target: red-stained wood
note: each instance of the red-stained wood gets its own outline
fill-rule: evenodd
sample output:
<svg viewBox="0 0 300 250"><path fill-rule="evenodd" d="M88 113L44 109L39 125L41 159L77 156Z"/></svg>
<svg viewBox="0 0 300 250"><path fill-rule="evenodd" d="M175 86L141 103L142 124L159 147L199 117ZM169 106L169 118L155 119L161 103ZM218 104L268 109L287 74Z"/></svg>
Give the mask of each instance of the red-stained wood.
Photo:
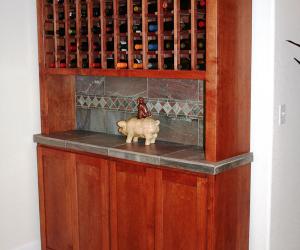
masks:
<svg viewBox="0 0 300 250"><path fill-rule="evenodd" d="M244 153L249 152L250 148L250 95L251 61L251 0L216 0L214 1L207 1L207 39L206 102L206 128L205 135L206 156L207 160L216 161Z"/></svg>
<svg viewBox="0 0 300 250"><path fill-rule="evenodd" d="M45 149L39 146L38 150L39 168L39 183L41 199L40 200L41 227L42 243L42 249L60 249L64 250L73 249L79 250L76 240L77 234L76 230L75 201L75 163L75 155L58 150L50 149Z"/></svg>
<svg viewBox="0 0 300 250"><path fill-rule="evenodd" d="M111 209L110 215L111 219L111 250L138 250L142 249L147 250L154 250L154 241L155 229L154 225L155 221L154 212L154 196L155 170L145 167L141 164L132 164L128 165L120 162L112 162L110 169L110 176L111 180L110 185L111 201L110 205Z"/></svg>
<svg viewBox="0 0 300 250"><path fill-rule="evenodd" d="M164 170L159 178L163 178L158 181L159 187L157 187L157 201L156 212L158 225L156 225L158 235L156 244L158 249L169 250L176 250L183 249L187 250L206 249L206 228L207 200L207 178L203 178L174 171Z"/></svg>
<svg viewBox="0 0 300 250"><path fill-rule="evenodd" d="M47 134L47 133L59 131L63 131L75 129L75 76L51 75L47 75L42 78L43 95L43 99L41 102L41 112L42 128L42 132Z"/></svg>
<svg viewBox="0 0 300 250"><path fill-rule="evenodd" d="M109 175L108 162L99 158L83 156L84 155L76 155L76 161L77 183L78 217L79 239L80 249L89 250L101 249L104 250L109 250L109 181Z"/></svg>
<svg viewBox="0 0 300 250"><path fill-rule="evenodd" d="M220 174L215 176L211 176L210 179L214 182L212 192L214 203L213 202L212 225L209 231L209 235L211 242L207 250L222 250L226 249L235 250L249 250L249 227L250 205L250 181L251 169L249 165L246 165Z"/></svg>
<svg viewBox="0 0 300 250"><path fill-rule="evenodd" d="M49 75L79 75L102 76L107 76L130 77L144 77L159 78L163 78L178 79L176 78L185 79L200 79L205 80L205 75L206 75L205 71L191 70L192 71L186 70L178 70L174 71L166 70L137 70L117 69L119 70L111 69L52 69L48 68L50 69L45 69L45 73Z"/></svg>

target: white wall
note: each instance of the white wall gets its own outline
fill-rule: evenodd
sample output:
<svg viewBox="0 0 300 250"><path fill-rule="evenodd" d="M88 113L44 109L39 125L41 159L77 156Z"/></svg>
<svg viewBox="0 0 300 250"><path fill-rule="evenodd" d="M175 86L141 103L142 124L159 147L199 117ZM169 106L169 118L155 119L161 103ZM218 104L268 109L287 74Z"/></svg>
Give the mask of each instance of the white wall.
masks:
<svg viewBox="0 0 300 250"><path fill-rule="evenodd" d="M299 20L300 0L276 0L276 15L275 22L276 26L275 39L275 78L274 133L273 164L272 176L271 221L270 250L300 250L300 195L299 191L300 177L300 109L300 65L293 60L294 56L300 59L300 48L289 44L285 40L289 39L294 41L300 43L300 25ZM286 124L279 126L278 119L278 106L281 104L286 104Z"/></svg>
<svg viewBox="0 0 300 250"><path fill-rule="evenodd" d="M253 0L253 32L252 65L251 118L251 149L254 153L254 161L252 165L251 194L250 241L250 250L269 250L270 213L271 172L272 168L273 116L274 90L274 0Z"/></svg>
<svg viewBox="0 0 300 250"><path fill-rule="evenodd" d="M0 4L0 96L1 103L0 108L0 139L0 250L18 249L35 250L39 249L39 222L36 165L36 153L35 146L32 139L33 134L39 132L39 96L38 83L36 17L35 0L12 0L6 1L2 0Z"/></svg>

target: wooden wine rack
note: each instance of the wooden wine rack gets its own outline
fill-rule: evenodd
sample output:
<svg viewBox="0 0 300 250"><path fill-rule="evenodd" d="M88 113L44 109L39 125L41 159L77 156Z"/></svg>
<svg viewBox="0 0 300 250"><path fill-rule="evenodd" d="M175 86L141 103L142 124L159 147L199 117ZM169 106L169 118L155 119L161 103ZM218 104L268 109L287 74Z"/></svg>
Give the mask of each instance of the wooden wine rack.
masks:
<svg viewBox="0 0 300 250"><path fill-rule="evenodd" d="M59 74L103 75L122 76L184 78L205 79L206 43L206 7L203 0L103 0L43 0L42 5L43 39L43 46L41 50L43 54L43 68L46 73ZM170 30L165 30L165 23L172 23ZM157 7L155 11L149 12L149 5ZM157 25L157 30L148 30L151 25ZM142 31L133 30L133 26L140 26ZM156 43L157 47L150 49L150 43ZM181 45L185 41L188 47L184 50ZM135 49L135 44L142 44L141 49ZM169 41L169 49L165 48L165 41ZM182 4L188 2L188 7L183 9ZM199 28L199 21L203 23L203 28ZM166 3L169 8L163 8ZM203 44L200 49L198 43Z"/></svg>

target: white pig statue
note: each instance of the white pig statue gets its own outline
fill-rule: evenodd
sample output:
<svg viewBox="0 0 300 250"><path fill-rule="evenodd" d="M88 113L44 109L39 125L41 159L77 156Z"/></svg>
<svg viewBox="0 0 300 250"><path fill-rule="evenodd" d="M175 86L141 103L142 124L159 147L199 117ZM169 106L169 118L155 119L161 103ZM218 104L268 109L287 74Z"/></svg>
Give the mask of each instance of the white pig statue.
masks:
<svg viewBox="0 0 300 250"><path fill-rule="evenodd" d="M149 117L138 119L136 117L132 117L126 121L121 121L117 122L118 127L119 127L118 131L123 134L127 136L126 143L129 143L138 141L138 138L145 138L145 145L149 145L156 142L154 141L156 140L159 130L159 126L160 122L159 120L155 120Z"/></svg>

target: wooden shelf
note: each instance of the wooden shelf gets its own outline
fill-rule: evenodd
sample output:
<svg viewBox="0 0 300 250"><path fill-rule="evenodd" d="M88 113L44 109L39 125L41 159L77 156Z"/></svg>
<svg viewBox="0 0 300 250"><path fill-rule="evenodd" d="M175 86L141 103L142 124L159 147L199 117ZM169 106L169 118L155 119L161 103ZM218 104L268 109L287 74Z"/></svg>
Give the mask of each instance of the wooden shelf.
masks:
<svg viewBox="0 0 300 250"><path fill-rule="evenodd" d="M102 76L109 76L132 77L140 77L163 78L170 78L177 79L175 78L194 79L205 80L206 75L205 71L193 70L145 70L141 69L137 70L131 69L108 69L90 68L86 69L80 68L47 68L44 73L51 75L79 75Z"/></svg>

